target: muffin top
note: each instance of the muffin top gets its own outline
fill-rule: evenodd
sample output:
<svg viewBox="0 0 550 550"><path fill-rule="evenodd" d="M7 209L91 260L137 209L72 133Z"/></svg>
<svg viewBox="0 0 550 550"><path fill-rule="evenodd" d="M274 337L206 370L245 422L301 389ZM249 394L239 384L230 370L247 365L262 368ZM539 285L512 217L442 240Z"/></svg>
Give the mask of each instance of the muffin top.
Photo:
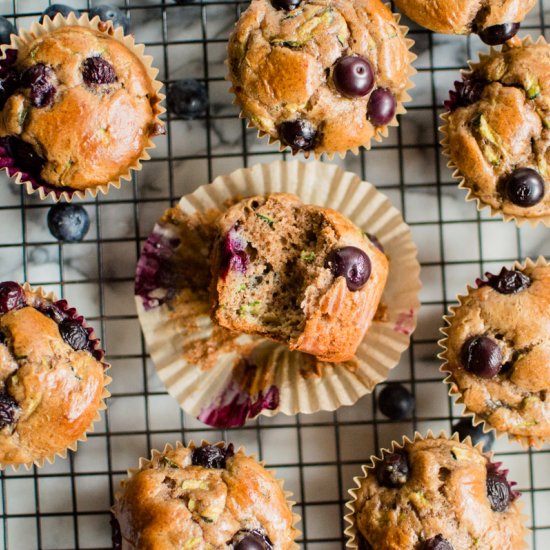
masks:
<svg viewBox="0 0 550 550"><path fill-rule="evenodd" d="M34 292L24 289L15 282L0 283L0 465L26 464L50 457L63 451L84 434L93 422L100 405L105 382L104 365L101 361L103 354L97 347L97 342L90 337L91 330L84 327L82 318L77 315L74 309L69 309L65 301L51 302Z"/></svg>
<svg viewBox="0 0 550 550"><path fill-rule="evenodd" d="M244 114L257 128L295 151L336 153L367 146L394 118L400 104L408 99L409 76L412 70L409 66L413 56L408 51L409 43L388 7L379 0L254 0L238 22L229 42L229 74L235 94Z"/></svg>
<svg viewBox="0 0 550 550"><path fill-rule="evenodd" d="M487 421L498 430L530 438L550 438L550 403L546 396L550 386L550 267L545 265L531 266L518 270L503 269L498 276L488 274L488 282L478 281L479 288L471 289L451 318L444 356L447 362L443 369L450 372L452 380L462 394L466 407Z"/></svg>
<svg viewBox="0 0 550 550"><path fill-rule="evenodd" d="M1 98L0 134L3 144L14 159L17 168L32 175L41 184L54 189L82 190L106 184L127 173L140 157L151 136L163 132L163 127L156 121L159 99L147 70L140 59L124 45L109 34L80 26L66 26L34 39L17 50L10 50L0 69L5 89Z"/></svg>
<svg viewBox="0 0 550 550"><path fill-rule="evenodd" d="M468 444L441 437L408 441L404 447L383 455L382 460L376 459L374 469L367 469L367 477L360 479L360 487L355 490L358 499L353 503L355 512L351 518L356 528L359 548L383 550L470 550L474 548L512 550L522 549L525 532L516 493L506 478L507 471L499 469L500 464L493 463L477 449Z"/></svg>
<svg viewBox="0 0 550 550"><path fill-rule="evenodd" d="M501 52L494 51L480 61L451 94L447 127L449 156L472 194L483 203L510 216L532 218L550 215L550 148L550 46L543 42L517 47L505 46Z"/></svg>
<svg viewBox="0 0 550 550"><path fill-rule="evenodd" d="M292 513L280 483L260 464L240 451L234 452L233 445L199 446L168 448L162 453L154 453L152 460L144 462L139 471L131 474L129 479L123 482L123 492L118 496L114 511L119 524L123 542L140 549L179 550L183 548L254 550L284 550L296 547Z"/></svg>

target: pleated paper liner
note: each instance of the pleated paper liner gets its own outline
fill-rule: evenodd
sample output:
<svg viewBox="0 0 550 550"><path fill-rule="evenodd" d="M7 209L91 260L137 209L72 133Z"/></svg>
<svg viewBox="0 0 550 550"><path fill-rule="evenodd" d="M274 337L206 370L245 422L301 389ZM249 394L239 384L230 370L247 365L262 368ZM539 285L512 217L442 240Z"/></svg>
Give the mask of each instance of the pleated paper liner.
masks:
<svg viewBox="0 0 550 550"><path fill-rule="evenodd" d="M140 471L149 467L156 458L174 450L182 448L194 449L201 446L210 445L208 441L202 440L200 445L196 445L192 439L187 446L178 441L174 446L170 444L166 444L163 451L152 450L150 459L141 457L138 462L138 468L131 468L127 470L127 478L121 481L119 489L115 495L115 503L112 509L115 520L114 530L118 533L120 531L116 517L117 513L117 505L120 498L128 481ZM301 517L293 511L295 504L291 499L294 493L284 490L284 480L276 477L276 473L272 470L265 470L280 486L292 515L292 528L293 540L297 539L302 533L295 526L301 521ZM123 538L120 533L121 541L113 541L115 548L119 547L122 550L132 550L136 547ZM235 451L235 455L240 453L246 455L245 448L241 446ZM219 442L214 445L221 448L227 448L226 442ZM295 542L289 550L297 550L301 547ZM265 468L264 460L258 463ZM247 455L253 457L252 455Z"/></svg>
<svg viewBox="0 0 550 550"><path fill-rule="evenodd" d="M73 12L66 17L58 14L52 19L45 16L42 24L35 22L31 25L30 30L20 29L19 34L11 36L11 44L1 46L0 60L6 59L8 51L21 49L34 40L55 30L67 26L78 26L87 28L106 34L121 43L139 59L151 81L152 88L157 98L156 104L152 105L155 117L152 124L160 129L165 127L160 117L166 110L161 104L165 97L160 91L162 83L156 79L159 70L152 66L153 60L152 56L144 54L145 46L141 44L136 44L132 35L125 36L121 27L114 28L111 22L104 22L97 16L90 20L87 13L77 18ZM83 199L87 196L94 198L100 193L106 195L111 187L119 189L123 180L130 181L132 172L142 170L141 162L151 159L146 150L157 147L149 137L139 158L127 168L126 172L103 184L82 190L52 185L16 166L16 162L5 147L0 147L0 167L4 169L16 184L24 186L28 194L38 193L41 200L50 198L55 202L62 200L70 202L75 198Z"/></svg>
<svg viewBox="0 0 550 550"><path fill-rule="evenodd" d="M58 300L53 292L47 293L40 287L32 287L27 283L22 285L28 302L37 305L46 303L52 305L65 315L66 318L81 324L86 330L88 334L88 339L93 348L92 354L96 360L103 365L104 371L103 391L100 398L96 413L90 425L66 448L47 456L37 458L33 461L26 463L0 463L0 469L4 469L9 466L16 470L23 465L28 471L34 465L38 467L42 467L46 461L51 464L55 461L56 457L66 458L68 450L77 451L78 442L83 442L87 440L87 434L94 432L94 424L101 420L100 411L107 409L105 401L111 395L107 388L112 380L105 372L110 369L110 364L104 361L105 353L101 347L100 342L93 330L82 316L64 300ZM38 333L37 338L41 337Z"/></svg>
<svg viewBox="0 0 550 550"><path fill-rule="evenodd" d="M447 167L453 170L452 176L460 182L458 187L467 191L466 201L471 202L475 201L477 210L480 212L488 208L492 217L501 216L505 222L513 221L519 228L527 222L533 227L537 226L541 223L550 228L550 215L531 217L508 213L485 202L475 194L462 175L459 169L453 161L451 157L449 141L449 122L450 112L446 112L440 116L444 124L439 129L443 135L441 142L443 155L450 159L447 163ZM463 79L468 77L488 58L501 50L497 48L491 47L488 53L479 53L479 62L468 60L468 69L462 70L460 73ZM527 47L534 44L548 44L542 35L534 42L530 35L522 39L516 36L506 44L503 48L519 47Z"/></svg>
<svg viewBox="0 0 550 550"><path fill-rule="evenodd" d="M361 466L362 475L354 478L354 483L355 487L347 490L351 498L346 504L346 508L350 511L343 517L346 523L345 534L347 538L346 547L357 550L364 550L365 548L359 535L355 519L358 494L363 482L369 475L373 475L377 464L382 461L382 457L388 454L404 449L406 445L426 440L434 440L441 439L455 441L476 449L492 463L500 470L501 463L494 463L492 462L493 452L483 452L482 442L473 446L470 436L461 441L457 433L453 433L450 439L443 430L437 437L430 429L424 438L419 432L415 432L413 439L404 436L401 443L394 441L390 444L390 448L382 448L379 455L372 455L367 463ZM529 518L523 513L523 509L524 503L516 499L512 505L515 506L520 517L524 530L523 545L513 550L520 550L523 548L528 548L527 536L530 532L527 526ZM507 469L502 472L507 474ZM515 486L515 481L510 483Z"/></svg>
<svg viewBox="0 0 550 550"><path fill-rule="evenodd" d="M212 426L235 427L260 414L272 416L280 412L290 415L335 409L354 403L387 377L408 345L415 326L420 286L417 253L409 228L387 198L368 183L336 166L319 162L279 161L236 171L183 197L177 208L170 211L156 226L144 247L136 273L136 303L144 335L159 376L169 392L187 413ZM182 220L191 220L187 225L203 228L235 199L281 191L297 195L304 203L334 208L364 231L377 237L389 258L389 277L382 299L382 304L353 361L345 363L320 363L313 357L261 338L230 332L213 325L209 315L209 244L214 236L197 236ZM186 283L182 270L191 265L196 282Z"/></svg>
<svg viewBox="0 0 550 550"><path fill-rule="evenodd" d="M546 443L550 443L550 437L545 437L521 435L499 430L486 419L468 408L464 403L462 393L458 385L455 381L452 372L448 366L448 359L447 355L448 351L448 332L453 322L456 312L461 306L472 290L477 288L467 285L467 295L457 295L457 301L459 305L450 307L450 313L443 318L446 325L439 330L445 336L438 343L443 350L438 356L443 362L440 371L446 375L444 382L449 386L449 390L448 394L454 399L456 405L461 405L463 410L461 414L464 416L470 417L474 426L481 424L484 432L486 433L493 430L499 438L506 434L509 440L520 443L524 449L528 449L529 447L540 448ZM523 264L516 262L512 268L520 270L537 266L547 266L548 264L543 257L539 257L535 262L528 257Z"/></svg>
<svg viewBox="0 0 550 550"><path fill-rule="evenodd" d="M391 122L385 125L374 128L374 135L368 143L363 143L359 146L354 148L334 151L327 151L313 152L314 158L318 160L324 153L330 161L337 155L341 158L344 158L347 152L351 151L353 155L358 155L361 146L368 150L372 147L372 141L381 142L383 139L388 137L388 128L400 126L396 116L405 114L406 110L403 104L412 101L408 91L415 87L412 78L417 72L412 63L416 60L417 56L411 51L415 41L406 37L409 31L408 27L399 24L401 19L401 14L395 13L392 14L405 41L408 48L408 57L407 72L408 80L406 85L397 98L397 102L396 113ZM225 79L230 82L231 86L229 92L234 96L233 104L240 108L239 118L247 120L247 128L254 128L258 130L257 136L259 140L267 137L269 145L278 144L279 152L288 151L290 147L282 143L278 137L262 130L256 126L244 111L242 106L237 97L229 68L229 59L225 63L228 70ZM311 155L312 151L300 151L306 159ZM289 150L293 156L297 155L299 151ZM384 4L391 11L391 4Z"/></svg>

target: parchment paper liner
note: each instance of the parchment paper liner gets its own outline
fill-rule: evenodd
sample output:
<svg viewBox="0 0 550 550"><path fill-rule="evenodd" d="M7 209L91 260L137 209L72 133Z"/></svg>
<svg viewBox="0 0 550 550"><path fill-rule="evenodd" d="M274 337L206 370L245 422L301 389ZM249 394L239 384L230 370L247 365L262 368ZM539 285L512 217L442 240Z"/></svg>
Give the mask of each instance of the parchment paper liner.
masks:
<svg viewBox="0 0 550 550"><path fill-rule="evenodd" d="M467 184L466 180L461 174L459 169L452 160L450 151L448 126L450 113L446 112L440 116L444 123L439 129L443 136L440 143L442 147L442 154L450 159L447 163L447 167L454 171L451 176L460 182L458 187L467 191L466 202L475 201L477 210L481 211L488 208L492 217L501 216L505 222L514 221L517 226L520 227L527 222L534 228L541 223L550 228L550 213L546 216L532 217L521 216L505 213L500 209L496 209L491 205L483 202L472 190ZM488 58L495 52L499 52L501 48L490 47L488 54L479 52L479 61L475 62L471 60L468 61L468 69L462 69L460 72L462 78L467 78ZM542 35L534 42L530 35L522 39L517 36L506 44L509 46L518 47L524 47L533 44L548 44Z"/></svg>
<svg viewBox="0 0 550 550"><path fill-rule="evenodd" d="M142 44L136 44L133 35L125 35L121 27L114 28L111 22L104 22L97 16L90 20L88 14L82 14L78 19L73 12L65 17L58 13L52 20L49 16L45 16L42 24L35 22L31 25L30 30L20 29L18 35L11 35L11 43L0 47L0 60L6 58L6 51L19 48L37 38L62 27L72 25L77 25L105 33L126 46L141 62L151 80L152 87L159 100L153 105L155 117L152 123L165 127L159 116L167 110L160 104L166 97L159 92L163 85L160 81L156 80L159 71L152 66L153 56L143 54L146 47ZM76 190L63 187L49 186L45 188L39 183L34 183L24 178L24 173L20 171L15 171L15 167L7 167L3 168L17 185L24 185L28 195L38 192L41 200L49 197L56 202L63 200L70 202L76 197L83 200L87 194L94 199L100 191L104 195L108 193L110 187L120 188L122 180L130 181L132 171L138 171L142 169L141 162L151 158L147 150L157 147L149 137L140 156L133 164L128 167L127 171L116 178L104 184L82 190Z"/></svg>
<svg viewBox="0 0 550 550"><path fill-rule="evenodd" d="M203 439L198 446L192 439L186 447L180 440L174 445L167 443L162 452L155 449L151 450L151 459L140 457L138 463L138 468L131 468L127 470L127 478L121 480L119 489L115 494L115 503L111 510L116 519L116 505L121 496L128 481L142 469L150 465L153 459L174 449L185 447L192 449L205 445L210 445L209 441ZM292 492L284 490L284 479L277 478L275 470L266 470L279 485L283 491L293 517L293 528L294 540L302 534L295 526L301 521L301 517L292 510L296 503L289 499L293 496ZM134 546L125 540L122 540L121 550L134 550ZM235 450L235 454L241 452L246 455L246 449L241 446ZM214 445L218 447L227 447L226 442L221 441ZM292 550L297 550L301 547L296 543L292 546ZM258 462L265 468L265 461ZM255 455L247 455L251 456L256 459Z"/></svg>
<svg viewBox="0 0 550 550"><path fill-rule="evenodd" d="M461 405L463 410L461 412L462 416L470 417L474 426L481 424L482 429L486 433L493 430L498 438L506 434L509 440L519 442L525 450L530 447L541 448L546 442L550 442L550 438L544 438L536 436L525 436L513 434L509 432L499 430L488 421L466 407L462 397L462 393L453 379L452 371L448 368L447 356L448 348L447 343L449 330L456 312L463 304L469 293L477 288L468 285L466 294L457 296L456 301L460 304L449 307L450 313L442 318L447 326L440 328L440 332L446 337L438 341L438 345L444 350L437 357L444 362L439 370L446 375L444 381L449 387L448 395L453 398L456 405ZM549 265L541 255L535 262L528 257L523 264L516 261L512 267L516 269L522 270L528 267L532 268L536 266L545 266Z"/></svg>
<svg viewBox="0 0 550 550"><path fill-rule="evenodd" d="M417 56L411 51L415 41L407 37L410 28L403 25L399 25L402 15L398 13L391 13L396 21L408 47L408 82L397 101L396 114L390 123L379 127L375 127L375 133L370 142L361 144L361 146L368 150L372 147L372 140L379 142L388 137L388 127L396 127L400 125L396 116L405 114L406 110L403 104L413 100L407 92L416 86L412 79L417 72L412 63L416 60ZM360 150L358 147L341 151L292 151L290 147L285 145L277 138L262 130L258 129L257 138L260 140L267 137L269 145L277 143L280 152L286 151L291 152L292 156L302 153L306 159L312 154L317 161L323 154L327 155L328 159L332 160L336 154L343 159L348 151L351 151L353 155L358 155ZM229 60L226 59L225 64L228 70L225 79L230 82L231 86L229 91L234 97L232 104L237 106L242 109L241 105L235 93L229 67ZM247 128L257 128L255 124L247 117L245 113L241 110L239 114L239 118L247 120ZM387 3L385 4L391 11L391 4Z"/></svg>
<svg viewBox="0 0 550 550"><path fill-rule="evenodd" d="M195 192L182 198L178 206L185 214L216 208L225 210L224 203L229 199L273 192L295 193L304 203L331 207L339 211L366 232L374 234L381 242L390 260L389 277L381 302L387 307L386 319L373 322L358 350L355 364L325 363L318 365L319 375L301 372L304 363L313 357L299 352L289 352L286 346L271 343L263 345L257 337L242 335L243 343L260 342L258 355L253 359L266 367L255 377L264 397L275 388L278 398L276 406L252 411L248 418L262 414L271 416L281 412L289 415L336 409L343 405L351 405L388 377L390 370L398 364L401 353L409 346L410 335L416 326L416 313L420 305L417 296L421 286L419 278L420 267L416 257L417 251L409 229L398 211L383 194L351 172L345 172L338 166L319 162L277 161L270 164L261 164L216 178L213 183L199 187ZM224 427L228 425L212 422L211 411L224 404L223 392L233 384L232 368L241 358L224 356L212 369L204 370L184 360L182 350L186 336L179 327L170 322L169 309L166 305L146 310L141 297L137 296L136 301L141 326L158 374L169 392L186 412L211 425ZM207 313L185 325L199 326L205 334L213 325ZM240 394L230 406L237 407L246 396Z"/></svg>
<svg viewBox="0 0 550 550"><path fill-rule="evenodd" d="M103 365L105 372L111 368L110 364L104 361L105 352L101 347L100 342L92 328L87 323L85 319L77 312L75 308L71 308L65 300L58 300L53 292L46 293L42 287L32 287L27 282L22 285L25 292L33 294L42 301L46 301L54 303L68 315L71 319L79 321L85 329L92 329L88 336L89 341L93 343L94 349L94 355L99 362ZM56 457L66 458L68 449L76 452L79 441L83 442L87 440L87 433L94 433L94 424L101 420L100 411L104 410L108 407L105 402L111 395L107 388L113 379L104 373L104 388L97 411L90 425L73 443L63 450L46 457L37 459L28 463L20 464L4 464L0 462L0 470L3 470L10 465L16 472L22 465L29 471L34 465L40 468L44 465L45 461L51 464L55 461Z"/></svg>
<svg viewBox="0 0 550 550"><path fill-rule="evenodd" d="M441 431L437 437L430 429L424 438L420 432L415 432L412 440L408 437L404 435L401 444L393 440L389 448L381 448L379 455L372 455L367 463L361 466L363 475L354 478L355 487L347 490L351 498L346 504L346 508L350 511L344 517L345 522L348 524L344 532L347 538L346 547L352 549L359 550L357 535L357 528L355 524L355 503L357 499L357 490L361 487L362 481L373 471L377 464L385 454L391 453L404 448L406 444L413 443L420 441L434 439L446 439L456 441L468 445L477 449L492 462L493 452L483 452L483 445L481 442L475 445L472 444L471 437L467 436L464 440L460 440L458 433L453 433L451 437L447 437L445 431ZM519 500L519 510L524 527L524 545L520 548L528 548L527 536L530 531L526 526L529 518L523 513L524 502Z"/></svg>

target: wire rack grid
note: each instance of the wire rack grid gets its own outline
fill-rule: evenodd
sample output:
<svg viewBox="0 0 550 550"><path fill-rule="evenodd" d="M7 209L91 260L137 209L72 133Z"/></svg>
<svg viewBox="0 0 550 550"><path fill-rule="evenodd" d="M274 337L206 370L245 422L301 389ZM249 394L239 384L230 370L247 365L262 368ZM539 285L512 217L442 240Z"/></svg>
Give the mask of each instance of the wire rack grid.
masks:
<svg viewBox="0 0 550 550"><path fill-rule="evenodd" d="M530 255L550 255L547 230L515 227L477 212L457 187L440 154L438 127L444 97L459 71L483 46L474 38L438 36L411 25L417 59L413 101L400 124L381 145L339 163L377 185L402 211L418 243L424 284L418 331L391 377L409 386L418 406L410 422L390 422L377 411L376 396L384 384L354 406L327 413L258 419L239 429L224 431L209 429L183 413L158 380L141 336L133 300L133 274L140 249L156 219L184 193L236 168L285 157L255 135L238 117L224 80L225 45L232 26L246 4L232 0L205 0L178 6L171 0L120 0L116 3L129 14L137 41L145 43L166 84L181 78L196 78L206 84L211 99L207 115L189 122L167 115L168 135L160 140L151 160L123 189L84 203L93 223L83 244L60 244L48 234L45 221L49 206L10 183L3 173L0 191L0 279L26 280L63 296L82 312L101 335L112 366L112 399L95 432L67 458L33 471L3 472L0 478L0 541L9 549L111 548L109 509L120 480L139 457L178 439L230 440L265 459L295 494L304 550L331 550L344 547L343 533L346 493L362 464L381 447L415 431L448 430L461 414L447 395L438 371L437 342L441 317L466 285L484 272ZM495 446L498 457L504 461L521 488L532 528L531 549L550 549L550 449L526 452L502 439ZM51 2L35 0L0 0L0 12L21 28L29 26ZM521 33L544 34L550 0L541 0L524 25ZM101 2L64 0L66 4L85 10Z"/></svg>

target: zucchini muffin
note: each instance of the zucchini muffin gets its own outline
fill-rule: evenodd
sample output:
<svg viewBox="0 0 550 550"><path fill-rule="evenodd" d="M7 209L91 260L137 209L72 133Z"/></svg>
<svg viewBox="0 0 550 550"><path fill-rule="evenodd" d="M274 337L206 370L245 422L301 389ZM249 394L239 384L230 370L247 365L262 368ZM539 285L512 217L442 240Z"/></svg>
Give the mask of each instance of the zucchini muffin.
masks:
<svg viewBox="0 0 550 550"><path fill-rule="evenodd" d="M104 387L109 381L105 374L106 365L102 362L104 354L83 318L63 300L55 301L46 298L42 293L12 282L2 282L0 286L0 465L29 465L34 462L40 465L43 461L74 447L77 440L82 438L97 416L98 411L103 407Z"/></svg>
<svg viewBox="0 0 550 550"><path fill-rule="evenodd" d="M462 179L462 186L469 190L468 198L476 198L482 206L489 206L494 213L499 212L507 219L542 221L550 215L550 46L541 40L532 44L528 41L517 47L505 45L501 51L493 51L487 56L482 56L479 62L471 65L472 70L464 75L462 82L458 82L447 104L449 111L444 117L446 138L443 143L445 152L450 158L449 166L456 168L454 176Z"/></svg>
<svg viewBox="0 0 550 550"><path fill-rule="evenodd" d="M154 451L151 460L141 460L139 470L129 471L129 478L122 482L122 491L117 496L114 512L119 524L122 548L170 550L193 549L210 550L284 550L297 549L298 545L294 542L297 532L293 525L296 520L281 483L259 463L241 450L235 452L232 444L211 445L204 443L199 447L191 443L188 448L178 444L175 449L169 446L161 453Z"/></svg>
<svg viewBox="0 0 550 550"><path fill-rule="evenodd" d="M353 512L346 517L350 525L346 531L349 538L348 547L373 550L470 550L477 548L488 550L518 550L526 546L524 541L526 530L518 501L519 493L513 490L514 483L507 480L507 470L500 469L501 464L491 462L490 458L471 445L469 438L464 442L443 437L435 438L430 434L425 440L417 436L416 441L405 440L404 447L394 447L393 451L383 450L381 458L374 457L372 463L363 468L364 477L356 478L357 488L350 491L354 500L347 505Z"/></svg>
<svg viewBox="0 0 550 550"><path fill-rule="evenodd" d="M307 155L312 151L318 156L322 153L345 153L348 149L357 152L359 146L370 147L371 140L387 135L387 125L397 125L396 114L404 112L401 104L410 99L406 91L412 86L409 79L413 71L410 64L414 57L409 51L412 41L405 38L405 32L387 6L380 0L255 0L241 17L230 39L228 51L229 79L243 114L261 132L295 152L302 151Z"/></svg>
<svg viewBox="0 0 550 550"><path fill-rule="evenodd" d="M451 373L447 380L466 406L467 411L473 413L492 427L533 444L550 440L550 402L547 397L550 386L550 265L528 262L524 268L504 269L497 275L487 274L487 280L478 282L478 288L469 289L468 295L460 298L460 305L452 310L452 314L447 320L449 326L443 330L448 337L440 343L446 348L441 357L446 361L441 370Z"/></svg>

